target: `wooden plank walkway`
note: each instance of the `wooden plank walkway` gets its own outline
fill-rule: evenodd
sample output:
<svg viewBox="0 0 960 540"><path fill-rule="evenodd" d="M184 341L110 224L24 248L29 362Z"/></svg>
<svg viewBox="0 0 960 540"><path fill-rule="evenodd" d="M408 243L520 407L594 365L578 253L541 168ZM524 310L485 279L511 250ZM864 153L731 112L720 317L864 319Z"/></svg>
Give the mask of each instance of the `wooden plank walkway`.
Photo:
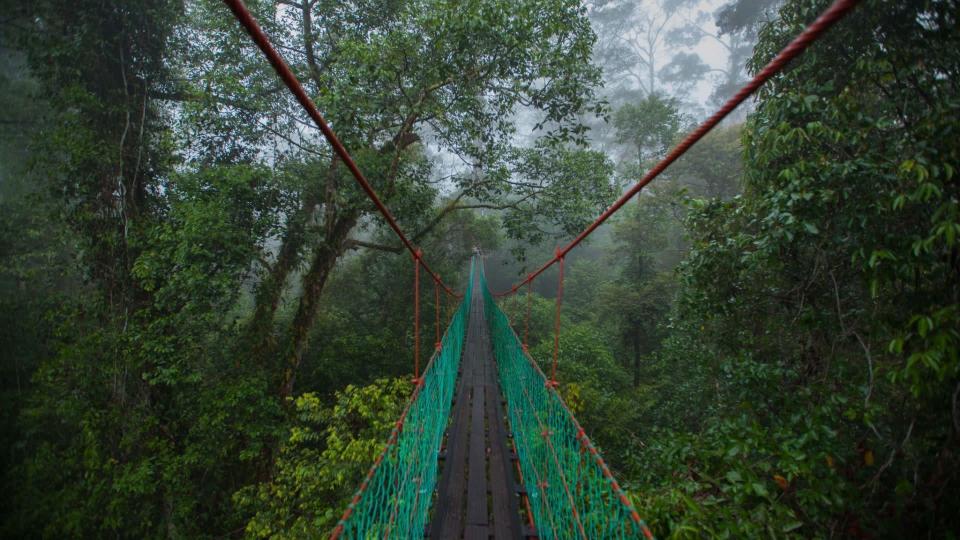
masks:
<svg viewBox="0 0 960 540"><path fill-rule="evenodd" d="M477 540L523 538L517 489L518 483L508 443L508 433L488 329L484 316L482 293L477 279L474 285L470 316L454 403L451 414L452 421L448 428L445 448L429 536L435 539L454 539Z"/></svg>

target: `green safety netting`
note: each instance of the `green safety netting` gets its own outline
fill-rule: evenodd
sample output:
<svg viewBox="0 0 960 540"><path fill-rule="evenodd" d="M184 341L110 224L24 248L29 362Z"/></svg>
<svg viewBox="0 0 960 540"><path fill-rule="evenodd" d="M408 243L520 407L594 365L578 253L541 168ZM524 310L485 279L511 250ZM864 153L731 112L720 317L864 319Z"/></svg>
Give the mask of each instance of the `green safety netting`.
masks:
<svg viewBox="0 0 960 540"><path fill-rule="evenodd" d="M584 432L555 389L547 385L547 379L535 362L526 354L508 319L495 302L486 284L485 275L480 267L480 285L484 298L486 319L489 325L501 388L507 403L507 413L533 518L540 538L635 538L652 536Z"/></svg>
<svg viewBox="0 0 960 540"><path fill-rule="evenodd" d="M414 394L397 426L392 433L385 449L368 474L333 533L332 538L422 538L437 477L438 455L447 424L467 326L476 262L472 262L469 281L462 301L443 337L440 350L436 352L424 371L422 384Z"/></svg>

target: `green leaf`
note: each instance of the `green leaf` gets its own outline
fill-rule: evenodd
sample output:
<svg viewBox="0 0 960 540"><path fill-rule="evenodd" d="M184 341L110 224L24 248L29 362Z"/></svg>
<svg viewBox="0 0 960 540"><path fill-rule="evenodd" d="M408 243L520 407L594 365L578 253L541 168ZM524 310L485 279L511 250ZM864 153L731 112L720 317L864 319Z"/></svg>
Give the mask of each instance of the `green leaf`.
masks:
<svg viewBox="0 0 960 540"><path fill-rule="evenodd" d="M803 523L799 521L796 521L785 524L782 528L782 532L787 533L794 531L802 527Z"/></svg>
<svg viewBox="0 0 960 540"><path fill-rule="evenodd" d="M769 494L766 487L762 483L756 482L751 483L751 487L756 494L763 497L767 497Z"/></svg>

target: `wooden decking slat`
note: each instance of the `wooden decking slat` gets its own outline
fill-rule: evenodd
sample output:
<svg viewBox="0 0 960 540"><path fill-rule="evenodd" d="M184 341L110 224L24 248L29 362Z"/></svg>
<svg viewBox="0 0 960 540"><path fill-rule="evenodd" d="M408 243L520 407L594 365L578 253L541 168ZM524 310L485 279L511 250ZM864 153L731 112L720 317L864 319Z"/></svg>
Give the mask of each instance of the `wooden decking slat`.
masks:
<svg viewBox="0 0 960 540"><path fill-rule="evenodd" d="M469 456L468 463L467 512L467 524L472 525L486 525L488 521L487 496L486 446L485 419L485 389L482 383L482 372L474 379L480 381L479 385L475 385L473 390Z"/></svg>

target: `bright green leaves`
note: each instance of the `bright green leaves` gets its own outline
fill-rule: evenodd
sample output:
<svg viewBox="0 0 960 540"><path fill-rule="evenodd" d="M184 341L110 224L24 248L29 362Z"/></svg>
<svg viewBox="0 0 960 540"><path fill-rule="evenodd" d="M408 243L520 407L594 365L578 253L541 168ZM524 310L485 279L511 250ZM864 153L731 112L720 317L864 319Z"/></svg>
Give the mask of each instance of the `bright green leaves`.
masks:
<svg viewBox="0 0 960 540"><path fill-rule="evenodd" d="M903 367L890 373L891 380L898 383L906 381L915 397L938 392L944 382L948 382L960 376L960 359L957 352L960 347L960 332L957 327L960 316L956 303L911 317L907 324L908 331L890 341L888 348L891 353L906 356L906 362Z"/></svg>
<svg viewBox="0 0 960 540"><path fill-rule="evenodd" d="M863 42L855 69L844 75L876 82L877 88L855 83L844 85L822 72L816 77L799 78L795 72L783 77L791 83L783 92L764 101L752 121L755 135L747 149L753 166L749 177L759 212L767 212L760 246L777 258L787 251L834 254L839 261L846 253L858 267L871 296L892 307L884 341L899 327L912 327L909 309L926 310L925 302L952 313L955 304L942 305L938 292L952 280L947 261L960 232L953 176L958 152L951 135L958 109L947 88L929 70L889 54L888 47L915 47L908 39L885 44L882 52L874 51L869 41ZM925 366L940 374L939 358L952 358L951 349L957 345L949 333L911 353L906 337L896 349L907 355L905 366L911 373ZM797 242L807 237L798 231L821 237L815 252L801 247ZM797 196L828 190L838 195L835 200ZM944 94L934 107L918 106L933 94ZM910 77L924 81L922 89L901 82ZM956 62L955 54L940 57L940 61ZM900 24L875 14L883 24ZM919 329L907 332L923 342ZM815 66L819 61L809 59L803 66ZM947 16L936 9L929 16Z"/></svg>
<svg viewBox="0 0 960 540"><path fill-rule="evenodd" d="M381 450L411 391L411 384L406 379L380 379L365 387L348 386L337 393L332 407L323 404L316 395L309 393L296 397L294 410L296 419L280 449L272 479L263 483L246 487L234 495L234 501L242 510L254 516L246 525L246 535L251 538L310 538L322 535L333 528L348 500Z"/></svg>

